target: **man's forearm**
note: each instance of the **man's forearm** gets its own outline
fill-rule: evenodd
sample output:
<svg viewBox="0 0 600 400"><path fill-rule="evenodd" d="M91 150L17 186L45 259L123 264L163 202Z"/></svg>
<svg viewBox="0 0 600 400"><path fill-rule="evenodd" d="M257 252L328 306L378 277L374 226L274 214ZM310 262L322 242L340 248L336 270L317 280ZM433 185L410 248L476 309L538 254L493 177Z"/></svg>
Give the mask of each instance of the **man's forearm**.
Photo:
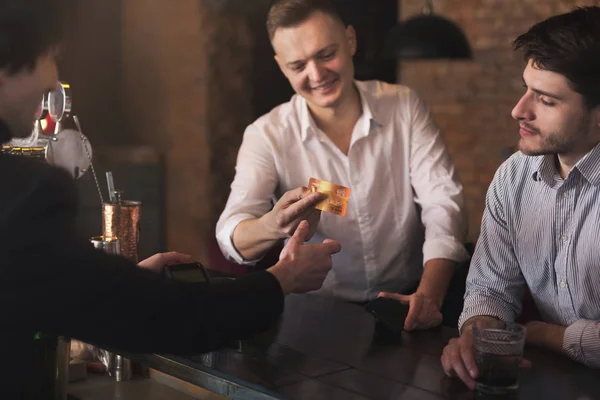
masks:
<svg viewBox="0 0 600 400"><path fill-rule="evenodd" d="M526 324L526 343L552 350L556 352L563 353L563 343L566 327L558 325L555 325L539 321L532 321Z"/></svg>
<svg viewBox="0 0 600 400"><path fill-rule="evenodd" d="M456 262L446 259L432 259L427 261L424 267L424 271L418 288L416 293L423 293L426 295L437 304L438 308L441 308L451 280L456 268Z"/></svg>
<svg viewBox="0 0 600 400"><path fill-rule="evenodd" d="M241 221L234 230L232 237L233 243L236 249L245 260L255 260L262 257L278 242L283 239L275 233L266 229L260 218Z"/></svg>

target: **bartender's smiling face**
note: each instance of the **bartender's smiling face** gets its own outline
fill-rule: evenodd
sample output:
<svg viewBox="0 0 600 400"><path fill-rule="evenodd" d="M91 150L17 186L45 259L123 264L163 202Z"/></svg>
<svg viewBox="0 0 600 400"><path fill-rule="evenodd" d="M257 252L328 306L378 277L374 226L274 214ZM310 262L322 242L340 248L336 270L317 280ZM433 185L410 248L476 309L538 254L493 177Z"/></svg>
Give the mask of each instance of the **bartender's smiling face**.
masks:
<svg viewBox="0 0 600 400"><path fill-rule="evenodd" d="M600 140L600 105L592 108L587 106L583 96L572 89L569 81L564 75L537 67L533 62L529 62L523 73L523 80L526 91L512 111L512 117L519 121L521 138L519 144L519 148L524 154L531 155L586 153Z"/></svg>
<svg viewBox="0 0 600 400"><path fill-rule="evenodd" d="M33 68L25 67L11 74L5 69L0 69L0 117L9 127L13 136L21 138L30 136L33 126L34 115L42 99L43 95L57 87L58 75L56 61L56 51L52 50L39 56Z"/></svg>
<svg viewBox="0 0 600 400"><path fill-rule="evenodd" d="M295 26L290 27L278 28L272 40L272 44L276 54L275 58L282 71L296 92L305 98L311 107L326 108L335 108L343 97L352 92L353 86L354 68L352 58L356 51L356 41L354 29L350 26L345 28L341 22L322 12L316 10L305 21Z"/></svg>

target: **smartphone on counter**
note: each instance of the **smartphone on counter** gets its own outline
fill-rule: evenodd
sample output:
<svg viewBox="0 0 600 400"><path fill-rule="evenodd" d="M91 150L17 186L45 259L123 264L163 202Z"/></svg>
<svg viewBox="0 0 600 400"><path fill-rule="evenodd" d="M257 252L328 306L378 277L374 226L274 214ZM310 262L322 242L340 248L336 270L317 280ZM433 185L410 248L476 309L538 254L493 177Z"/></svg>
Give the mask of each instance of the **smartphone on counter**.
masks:
<svg viewBox="0 0 600 400"><path fill-rule="evenodd" d="M373 315L377 320L394 333L400 333L403 329L405 320L408 314L409 308L409 304L405 304L393 299L380 297L368 303L365 307L366 311Z"/></svg>
<svg viewBox="0 0 600 400"><path fill-rule="evenodd" d="M163 268L163 275L168 279L170 279L195 283L210 283L209 277L204 267L199 262L193 262L191 263L169 265L165 265Z"/></svg>

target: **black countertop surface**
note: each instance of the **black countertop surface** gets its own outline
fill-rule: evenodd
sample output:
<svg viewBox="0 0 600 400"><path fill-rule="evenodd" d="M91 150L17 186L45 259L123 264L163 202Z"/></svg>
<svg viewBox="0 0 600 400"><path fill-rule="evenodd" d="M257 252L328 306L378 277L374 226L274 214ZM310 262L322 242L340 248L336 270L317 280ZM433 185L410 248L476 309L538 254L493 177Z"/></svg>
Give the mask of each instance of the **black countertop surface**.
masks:
<svg viewBox="0 0 600 400"><path fill-rule="evenodd" d="M440 363L441 352L450 338L458 335L456 330L442 327L428 331L410 333L406 332L392 338L377 326L373 317L360 306L329 298L310 295L288 295L282 320L272 330L250 340L237 343L218 351L193 356L145 355L129 355L134 359L152 367L231 398L256 399L288 398L293 399L473 399L482 397L468 390L460 381L446 377ZM519 392L515 399L560 399L587 400L600 399L600 372L576 363L562 356L532 348L525 351L525 355L533 364L533 368L521 371Z"/></svg>

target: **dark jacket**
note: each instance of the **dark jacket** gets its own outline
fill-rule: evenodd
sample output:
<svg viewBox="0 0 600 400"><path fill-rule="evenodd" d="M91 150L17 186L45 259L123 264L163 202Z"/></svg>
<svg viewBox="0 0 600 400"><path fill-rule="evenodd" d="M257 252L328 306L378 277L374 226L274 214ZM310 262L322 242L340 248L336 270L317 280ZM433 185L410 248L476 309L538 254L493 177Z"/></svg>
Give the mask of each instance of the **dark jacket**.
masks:
<svg viewBox="0 0 600 400"><path fill-rule="evenodd" d="M75 225L77 202L74 182L66 173L41 161L17 156L0 155L0 315L2 319L0 331L0 359L4 366L0 375L0 392L5 393L22 390L26 377L30 375L34 332L51 332L104 346L138 352L198 353L213 349L228 341L250 336L264 330L276 321L283 309L283 295L278 281L269 272L252 273L229 283L215 286L169 281L155 273L142 269L125 259L95 250L86 238L77 235ZM10 140L8 129L0 123L0 143Z"/></svg>

